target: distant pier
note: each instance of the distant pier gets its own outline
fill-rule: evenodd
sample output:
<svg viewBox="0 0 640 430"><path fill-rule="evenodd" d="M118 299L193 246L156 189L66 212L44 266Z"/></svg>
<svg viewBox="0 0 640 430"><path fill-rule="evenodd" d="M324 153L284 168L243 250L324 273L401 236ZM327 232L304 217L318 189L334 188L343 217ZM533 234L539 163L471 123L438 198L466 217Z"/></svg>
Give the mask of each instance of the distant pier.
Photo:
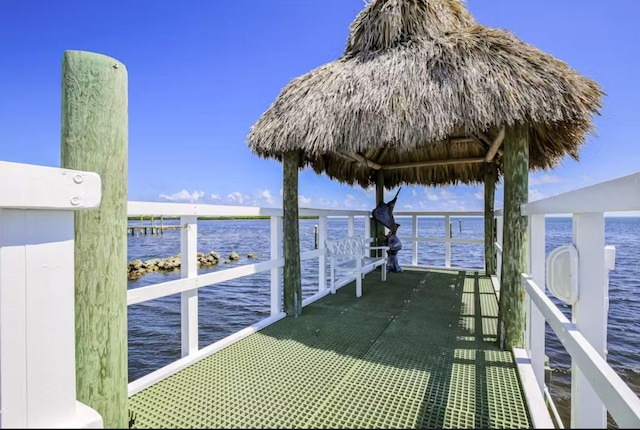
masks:
<svg viewBox="0 0 640 430"><path fill-rule="evenodd" d="M139 225L135 226L127 226L127 234L132 236L139 232L145 235L149 234L154 235L163 234L163 230L176 230L181 229L180 225L159 226L147 225Z"/></svg>
<svg viewBox="0 0 640 430"><path fill-rule="evenodd" d="M147 235L147 234L156 235L163 234L164 230L177 230L181 229L182 225L164 225L164 218L162 215L159 220L160 222L158 226L155 219L151 216L150 224L144 224L144 218L140 216L140 224L138 225L129 224L127 227L127 234L133 236L138 232Z"/></svg>

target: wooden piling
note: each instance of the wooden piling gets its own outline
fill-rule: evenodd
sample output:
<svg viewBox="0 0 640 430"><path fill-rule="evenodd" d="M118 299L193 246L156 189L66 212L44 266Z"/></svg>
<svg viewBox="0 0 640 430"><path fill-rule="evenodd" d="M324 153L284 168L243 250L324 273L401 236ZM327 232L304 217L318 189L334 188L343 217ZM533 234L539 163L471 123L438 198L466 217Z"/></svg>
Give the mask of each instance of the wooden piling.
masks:
<svg viewBox="0 0 640 430"><path fill-rule="evenodd" d="M496 264L494 227L494 210L495 192L498 173L496 164L492 162L488 163L484 163L484 233L485 274L489 275L495 275L496 271L495 264Z"/></svg>
<svg viewBox="0 0 640 430"><path fill-rule="evenodd" d="M384 202L384 181L383 172L379 169L375 174L375 183L376 187L375 192L375 207ZM384 245L385 239L385 229L375 218L371 224L372 232L372 236L375 240L375 245L380 246ZM380 255L380 250L372 250L370 257L376 257Z"/></svg>
<svg viewBox="0 0 640 430"><path fill-rule="evenodd" d="M286 152L283 156L283 226L284 287L284 310L288 316L297 316L301 314L302 308L301 273L299 233L298 188L298 173L300 162L300 154L298 150Z"/></svg>
<svg viewBox="0 0 640 430"><path fill-rule="evenodd" d="M503 243L501 286L499 308L499 341L502 348L509 351L513 348L523 346L525 315L524 299L525 295L521 283L521 273L527 271L527 235L528 218L521 215L521 205L528 201L529 148L528 129L516 125L507 129L504 152L504 206Z"/></svg>
<svg viewBox="0 0 640 430"><path fill-rule="evenodd" d="M128 428L127 315L126 295L127 291L127 185L128 119L127 70L123 64L112 58L95 53L80 51L64 51L62 66L62 118L61 153L62 167L99 173L102 183L102 199L99 209L75 212L75 285L76 377L77 399L98 411L102 415L105 428Z"/></svg>

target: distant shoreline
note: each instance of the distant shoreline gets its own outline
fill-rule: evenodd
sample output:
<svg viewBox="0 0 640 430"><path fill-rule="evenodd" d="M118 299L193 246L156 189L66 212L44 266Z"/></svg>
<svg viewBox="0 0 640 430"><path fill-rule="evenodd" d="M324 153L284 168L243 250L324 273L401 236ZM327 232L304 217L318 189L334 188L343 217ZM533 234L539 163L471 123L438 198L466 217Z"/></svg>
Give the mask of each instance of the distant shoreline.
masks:
<svg viewBox="0 0 640 430"><path fill-rule="evenodd" d="M198 220L249 220L266 219L270 219L271 216L263 215L261 216L198 216ZM161 218L164 220L179 220L180 217L176 216L162 216L164 217L156 216L129 216L127 221L138 221L143 220L145 221L158 220ZM300 219L318 219L318 216L299 216Z"/></svg>

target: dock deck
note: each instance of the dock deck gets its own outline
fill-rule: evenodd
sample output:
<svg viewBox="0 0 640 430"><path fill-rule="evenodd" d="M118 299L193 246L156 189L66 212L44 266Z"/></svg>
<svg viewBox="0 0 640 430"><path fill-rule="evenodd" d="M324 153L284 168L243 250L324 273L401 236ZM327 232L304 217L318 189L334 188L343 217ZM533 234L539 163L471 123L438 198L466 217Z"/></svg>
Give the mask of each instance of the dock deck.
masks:
<svg viewBox="0 0 640 430"><path fill-rule="evenodd" d="M387 282L382 282L376 270L365 278L362 298L355 298L354 282L305 307L300 318L287 317L267 327L130 397L129 407L134 416L136 428L504 428L530 428L531 424L512 353L500 350L496 344L498 304L490 279L481 272L447 271L407 271L388 274Z"/></svg>

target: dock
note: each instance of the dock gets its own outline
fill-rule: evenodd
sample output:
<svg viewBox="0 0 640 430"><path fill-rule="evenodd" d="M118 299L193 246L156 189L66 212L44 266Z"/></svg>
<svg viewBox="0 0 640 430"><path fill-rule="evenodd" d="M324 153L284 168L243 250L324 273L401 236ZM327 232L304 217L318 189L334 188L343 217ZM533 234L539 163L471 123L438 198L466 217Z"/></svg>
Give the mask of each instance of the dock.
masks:
<svg viewBox="0 0 640 430"><path fill-rule="evenodd" d="M127 234L133 236L137 232L141 233L145 235L149 234L154 235L162 234L166 230L177 230L181 229L181 225L165 225L161 226L153 225L137 225L131 226L131 225L127 227Z"/></svg>
<svg viewBox="0 0 640 430"><path fill-rule="evenodd" d="M498 303L490 278L477 271L416 271L388 274L388 281L382 282L376 270L365 277L363 297L355 298L353 282L307 306L298 318L284 318L129 397L129 407L135 428L532 428L512 352L500 350L496 343Z"/></svg>
<svg viewBox="0 0 640 430"><path fill-rule="evenodd" d="M161 235L166 230L177 230L181 229L182 225L164 225L164 216L159 216L158 218L151 216L149 220L149 224L145 224L145 220L144 217L140 217L140 223L136 225L130 223L127 227L127 234L132 236L136 234L136 232L146 235L148 234L155 235ZM133 219L129 218L129 222Z"/></svg>

